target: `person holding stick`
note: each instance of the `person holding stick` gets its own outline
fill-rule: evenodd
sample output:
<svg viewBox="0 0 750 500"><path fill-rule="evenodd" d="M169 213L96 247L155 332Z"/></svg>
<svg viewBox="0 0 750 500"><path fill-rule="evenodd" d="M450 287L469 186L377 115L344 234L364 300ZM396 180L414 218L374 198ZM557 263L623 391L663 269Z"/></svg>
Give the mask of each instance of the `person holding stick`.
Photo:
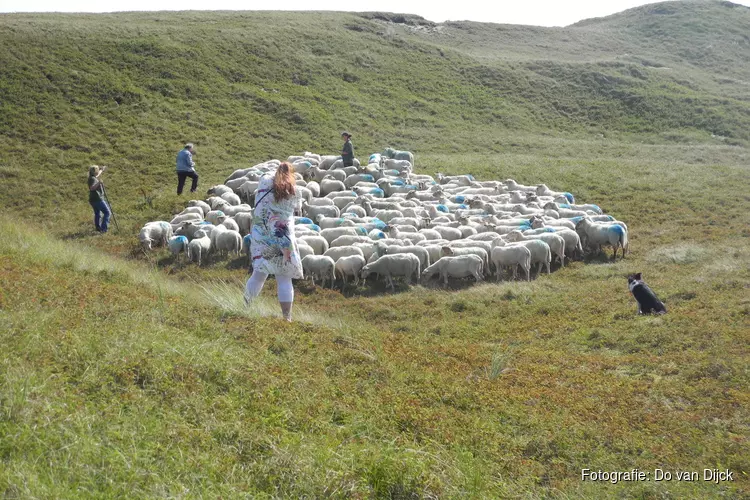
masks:
<svg viewBox="0 0 750 500"><path fill-rule="evenodd" d="M111 213L111 209L105 201L104 187L100 177L108 167L104 166L92 165L89 169L88 183L89 193L89 202L94 211L94 222L97 232L103 233L107 233Z"/></svg>
<svg viewBox="0 0 750 500"><path fill-rule="evenodd" d="M195 192L197 188L199 176L195 170L195 163L192 158L195 153L193 144L188 142L178 154L176 160L176 169L178 178L177 195L181 195L185 183L186 177L192 178L191 193Z"/></svg>

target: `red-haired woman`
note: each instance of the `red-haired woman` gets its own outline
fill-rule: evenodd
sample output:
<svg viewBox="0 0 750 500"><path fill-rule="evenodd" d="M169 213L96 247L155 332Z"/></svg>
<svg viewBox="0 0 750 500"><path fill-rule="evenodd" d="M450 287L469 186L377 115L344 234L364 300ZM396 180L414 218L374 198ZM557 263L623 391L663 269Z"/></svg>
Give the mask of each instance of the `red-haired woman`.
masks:
<svg viewBox="0 0 750 500"><path fill-rule="evenodd" d="M262 177L255 195L256 199L251 236L251 252L253 272L246 285L245 298L247 303L261 292L266 279L269 274L275 275L277 283L277 293L284 319L291 322L291 313L294 294L292 280L303 278L301 261L294 233L294 211L299 208L301 200L295 188L296 182L293 165L284 161L279 166L275 174Z"/></svg>

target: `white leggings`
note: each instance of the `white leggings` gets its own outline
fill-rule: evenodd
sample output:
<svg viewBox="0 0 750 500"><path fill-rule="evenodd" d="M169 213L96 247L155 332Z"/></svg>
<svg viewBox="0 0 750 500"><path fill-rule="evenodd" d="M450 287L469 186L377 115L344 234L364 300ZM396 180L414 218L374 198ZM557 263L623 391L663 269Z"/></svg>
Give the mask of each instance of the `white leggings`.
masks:
<svg viewBox="0 0 750 500"><path fill-rule="evenodd" d="M245 297L249 300L259 295L269 274L259 271L254 271L246 284L245 293ZM276 275L275 277L277 282L277 292L278 298L280 303L293 302L294 294L292 279L287 276Z"/></svg>

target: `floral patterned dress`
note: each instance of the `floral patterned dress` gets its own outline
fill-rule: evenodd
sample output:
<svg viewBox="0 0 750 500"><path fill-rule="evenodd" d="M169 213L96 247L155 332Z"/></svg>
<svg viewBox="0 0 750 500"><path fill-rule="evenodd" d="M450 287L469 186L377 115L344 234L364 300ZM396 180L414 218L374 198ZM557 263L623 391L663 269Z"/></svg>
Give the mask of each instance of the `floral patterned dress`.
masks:
<svg viewBox="0 0 750 500"><path fill-rule="evenodd" d="M256 198L251 235L251 251L253 270L275 275L287 276L294 279L303 279L303 272L298 248L294 234L294 212L301 205L301 197L297 194L279 202L275 200L273 192L273 176L263 176L259 182Z"/></svg>

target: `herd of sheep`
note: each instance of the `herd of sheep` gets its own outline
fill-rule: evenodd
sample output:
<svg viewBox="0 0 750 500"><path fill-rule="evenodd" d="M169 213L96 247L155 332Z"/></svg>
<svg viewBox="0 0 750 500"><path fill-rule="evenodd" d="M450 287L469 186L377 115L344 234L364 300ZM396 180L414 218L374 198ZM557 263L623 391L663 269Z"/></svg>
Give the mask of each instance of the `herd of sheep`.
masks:
<svg viewBox="0 0 750 500"><path fill-rule="evenodd" d="M549 272L554 261L564 267L566 259L582 258L584 251L601 251L602 245L614 248L613 260L621 248L623 257L628 249L627 226L592 204L576 204L572 193L551 191L546 185L526 186L509 179L505 181L477 181L472 175L432 176L413 173L413 153L389 149L384 153L371 155L365 167L355 160L354 166L344 167L339 156L324 156L308 153L286 159L295 166L298 191L302 199L299 216L295 218L294 230L306 278L333 285L339 277L345 286L351 277L356 284L374 274L383 279L394 289L393 277L405 277L408 283L437 275L445 285L449 278L472 277L478 282L494 274L498 281L507 270L516 279L519 267L528 281L533 270ZM207 200L191 200L186 208L171 220L146 223L138 238L145 252L163 244L177 256L183 253L199 265L211 254L237 254L249 251L254 196L261 176L274 172L281 161L270 161L231 173L224 184L210 187Z"/></svg>

